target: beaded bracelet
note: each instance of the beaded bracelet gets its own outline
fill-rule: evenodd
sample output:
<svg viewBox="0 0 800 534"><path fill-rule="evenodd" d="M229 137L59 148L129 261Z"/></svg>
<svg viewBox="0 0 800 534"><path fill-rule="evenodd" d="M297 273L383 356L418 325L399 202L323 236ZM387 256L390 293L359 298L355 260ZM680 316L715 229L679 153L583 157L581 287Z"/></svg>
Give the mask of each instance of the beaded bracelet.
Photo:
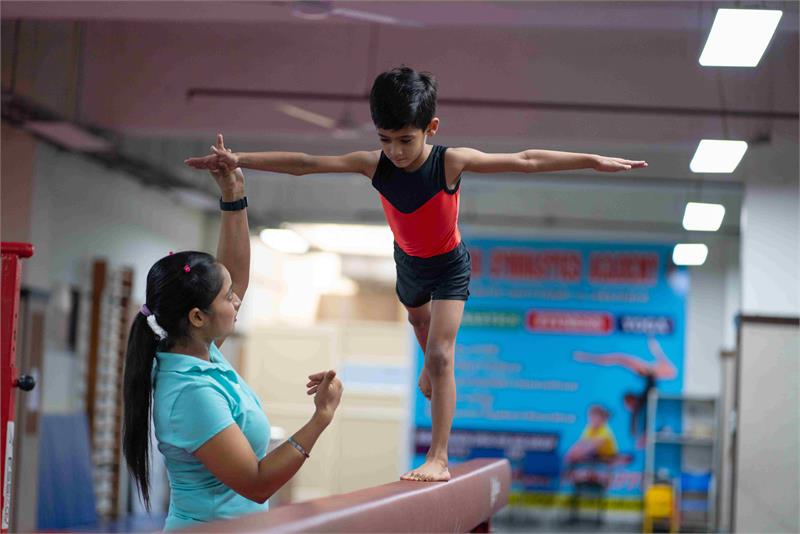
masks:
<svg viewBox="0 0 800 534"><path fill-rule="evenodd" d="M289 437L288 439L288 443L290 444L300 452L306 459L310 458L310 456L308 452L298 443L292 438L294 437Z"/></svg>

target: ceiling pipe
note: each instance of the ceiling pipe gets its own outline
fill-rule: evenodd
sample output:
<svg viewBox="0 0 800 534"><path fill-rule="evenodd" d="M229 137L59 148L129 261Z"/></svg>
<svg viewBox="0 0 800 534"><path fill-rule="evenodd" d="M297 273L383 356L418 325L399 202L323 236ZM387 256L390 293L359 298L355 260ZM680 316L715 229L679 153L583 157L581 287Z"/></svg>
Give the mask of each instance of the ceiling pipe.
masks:
<svg viewBox="0 0 800 534"><path fill-rule="evenodd" d="M500 100L473 98L438 97L438 105L445 106L492 109L525 110L647 115L695 117L724 117L748 119L792 120L797 121L800 117L800 112L709 108L705 107L651 106L610 104L591 104L562 102ZM198 98L233 98L307 101L344 103L355 102L365 103L369 101L369 94L324 93L301 91L284 91L197 87L187 89L186 96L187 100Z"/></svg>

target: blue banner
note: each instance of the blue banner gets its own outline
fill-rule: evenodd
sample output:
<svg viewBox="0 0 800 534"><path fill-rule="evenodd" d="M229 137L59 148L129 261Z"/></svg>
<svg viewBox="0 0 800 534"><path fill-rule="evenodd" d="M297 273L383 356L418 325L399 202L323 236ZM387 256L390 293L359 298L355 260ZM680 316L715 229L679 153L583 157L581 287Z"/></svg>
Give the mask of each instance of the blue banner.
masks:
<svg viewBox="0 0 800 534"><path fill-rule="evenodd" d="M473 263L471 293L457 340L455 363L458 398L450 446L451 462L482 456L508 457L513 467L515 493L556 496L570 494L577 483L599 483L617 502L641 502L647 391L656 387L660 393L681 393L683 381L685 306L689 285L688 272L671 264L671 245L550 242L473 239L467 241ZM430 403L417 391L415 397L415 465L420 464L430 442ZM679 413L660 431L681 432ZM417 348L417 373L422 369L423 353ZM669 461L679 471L679 455Z"/></svg>

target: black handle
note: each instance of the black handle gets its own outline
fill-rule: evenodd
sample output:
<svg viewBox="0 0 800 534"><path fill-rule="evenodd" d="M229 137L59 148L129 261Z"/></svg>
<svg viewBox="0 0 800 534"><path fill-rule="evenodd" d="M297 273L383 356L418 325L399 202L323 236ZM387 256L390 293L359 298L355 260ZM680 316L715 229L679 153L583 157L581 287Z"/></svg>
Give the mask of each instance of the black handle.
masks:
<svg viewBox="0 0 800 534"><path fill-rule="evenodd" d="M31 376L27 375L20 375L14 382L14 386L24 391L30 391L35 388L36 383L35 379Z"/></svg>

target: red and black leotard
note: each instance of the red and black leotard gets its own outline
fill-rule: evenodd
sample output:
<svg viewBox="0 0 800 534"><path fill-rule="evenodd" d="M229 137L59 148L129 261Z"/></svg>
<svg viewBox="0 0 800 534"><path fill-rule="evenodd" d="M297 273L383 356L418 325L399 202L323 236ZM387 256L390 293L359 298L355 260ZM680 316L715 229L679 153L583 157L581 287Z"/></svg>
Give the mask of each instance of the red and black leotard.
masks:
<svg viewBox="0 0 800 534"><path fill-rule="evenodd" d="M459 208L460 177L454 188L450 189L446 185L444 158L447 147L433 146L427 159L420 168L412 172L406 172L398 168L382 153L372 183L379 193L387 221L393 233L395 241L394 257L397 270L397 280L396 289L399 300L410 309L421 306L432 300L468 300L471 262L469 253L461 238L457 223Z"/></svg>
<svg viewBox="0 0 800 534"><path fill-rule="evenodd" d="M447 147L434 145L427 159L420 168L412 172L406 172L396 167L382 152L372 183L379 193L387 221L394 235L395 241L401 250L411 257L428 258L450 252L461 243L461 236L457 225L460 194L460 178L453 190L447 187L444 160Z"/></svg>

